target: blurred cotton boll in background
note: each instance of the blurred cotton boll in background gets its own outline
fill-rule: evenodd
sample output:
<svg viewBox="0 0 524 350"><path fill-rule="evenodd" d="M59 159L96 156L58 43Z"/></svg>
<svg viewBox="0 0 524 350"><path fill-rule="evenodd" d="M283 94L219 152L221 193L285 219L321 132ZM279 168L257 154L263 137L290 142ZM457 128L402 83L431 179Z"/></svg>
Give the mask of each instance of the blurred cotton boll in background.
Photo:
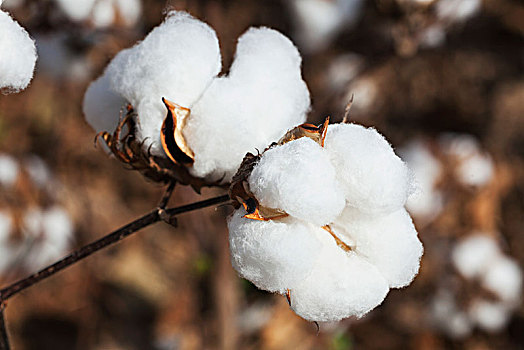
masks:
<svg viewBox="0 0 524 350"><path fill-rule="evenodd" d="M9 178L9 183L2 182L0 201L0 280L18 277L20 273L34 272L66 254L69 250L74 240L74 227L73 220L58 199L59 185L46 163L39 157L35 155L29 155L21 161L8 155L1 155L0 160L0 177ZM17 170L7 176L1 174L15 165ZM10 166L5 165L9 162Z"/></svg>
<svg viewBox="0 0 524 350"><path fill-rule="evenodd" d="M295 35L301 47L307 52L312 52L319 51L326 48L340 31L354 25L360 16L364 1L360 0L293 0L289 2L296 25Z"/></svg>
<svg viewBox="0 0 524 350"><path fill-rule="evenodd" d="M522 270L514 259L504 254L493 234L489 234L481 232L473 232L454 246L451 253L453 266L462 278L457 280L455 286L445 291L442 289L436 296L433 303L433 318L436 326L453 337L460 338L468 336L475 326L489 332L499 332L505 328L510 318L520 305L522 296ZM448 320L460 319L461 327Z"/></svg>
<svg viewBox="0 0 524 350"><path fill-rule="evenodd" d="M142 11L141 0L83 0L79 1L63 0L54 0L62 12L73 22L90 22L94 27L101 28L105 28L114 25L121 24L125 26L133 26L138 20Z"/></svg>
<svg viewBox="0 0 524 350"><path fill-rule="evenodd" d="M0 90L7 92L17 92L27 87L32 78L37 56L34 42L23 28L4 11L0 10Z"/></svg>

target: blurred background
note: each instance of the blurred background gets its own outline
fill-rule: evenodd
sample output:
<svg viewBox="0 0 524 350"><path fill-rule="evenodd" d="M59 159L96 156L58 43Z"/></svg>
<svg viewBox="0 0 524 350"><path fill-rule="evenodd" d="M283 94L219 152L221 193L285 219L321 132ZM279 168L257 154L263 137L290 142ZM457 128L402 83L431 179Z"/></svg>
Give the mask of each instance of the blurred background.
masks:
<svg viewBox="0 0 524 350"><path fill-rule="evenodd" d="M315 326L294 315L284 298L263 292L238 277L230 266L225 219L231 208L211 208L180 216L178 229L159 223L12 298L6 313L14 349L436 349L524 349L524 307L520 304L524 255L524 1L514 0L195 0L191 1L119 0L4 0L2 9L11 13L35 39L39 56L33 82L23 93L0 96L0 277L2 287L155 208L163 189L108 157L93 145L94 134L82 117L82 98L88 83L95 79L118 51L133 44L161 22L167 9L185 10L210 24L219 36L226 73L232 60L238 36L250 26L270 26L292 38L303 54L303 74L313 98L309 121L317 124L327 115L339 122L352 95L351 120L378 128L409 163L420 189L408 204L425 248L420 274L406 290L392 290L383 304L362 319L349 319L336 324L321 324L318 336ZM189 188L178 187L169 205L174 206L201 199ZM221 190L204 189L203 198L221 194Z"/></svg>

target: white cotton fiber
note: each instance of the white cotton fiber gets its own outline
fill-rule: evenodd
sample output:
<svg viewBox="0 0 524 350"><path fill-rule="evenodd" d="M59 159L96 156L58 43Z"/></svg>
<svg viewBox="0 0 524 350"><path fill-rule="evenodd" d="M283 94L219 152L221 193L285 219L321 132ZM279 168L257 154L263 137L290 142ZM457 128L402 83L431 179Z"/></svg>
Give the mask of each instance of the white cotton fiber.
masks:
<svg viewBox="0 0 524 350"><path fill-rule="evenodd" d="M393 213L382 216L368 216L360 214L353 210L346 210L335 223L335 228L339 228L338 232L342 232L355 242L354 250L377 268L384 277L388 281L390 288L399 288L409 285L418 272L421 258L423 253L423 247L417 236L417 232L409 215L404 208Z"/></svg>
<svg viewBox="0 0 524 350"><path fill-rule="evenodd" d="M275 147L265 152L249 177L249 187L261 205L271 208L279 209L294 217L310 222L318 226L322 226L330 223L340 214L345 205L345 199L337 183L335 170L330 161L328 153L317 143L309 138L304 137Z"/></svg>
<svg viewBox="0 0 524 350"><path fill-rule="evenodd" d="M497 302L492 302L484 300L475 300L469 308L469 317L484 330L494 332L502 330L506 325L509 319L511 313L503 303Z"/></svg>
<svg viewBox="0 0 524 350"><path fill-rule="evenodd" d="M316 237L311 226L294 220L274 221L261 221L244 218L245 212L242 208L234 213L228 222L230 247L232 264L241 276L251 281L259 288L273 292L285 292L286 289L294 286L308 275L312 269L320 250L320 243Z"/></svg>
<svg viewBox="0 0 524 350"><path fill-rule="evenodd" d="M382 135L373 129L354 124L336 124L329 127L325 143L325 149L330 152L332 162L336 168L337 175L347 201L349 205L365 213L374 214L388 213L402 208L407 200L410 189L410 177L408 169L404 163L394 152L392 148Z"/></svg>
<svg viewBox="0 0 524 350"><path fill-rule="evenodd" d="M105 74L90 84L84 96L83 105L83 110L86 120L89 124L96 132L105 131L113 133L119 123L121 110L125 107L126 101L122 96L114 92L111 88L108 76Z"/></svg>
<svg viewBox="0 0 524 350"><path fill-rule="evenodd" d="M131 48L120 52L109 65L106 73L111 83L112 89L130 102L138 112L138 139L143 140L147 139L146 146L152 143L152 152L158 154L162 154L160 138L160 129L167 112L162 102L162 97L190 109L221 68L221 59L218 42L215 32L206 24L193 18L189 14L181 12L170 12L162 24L151 31L143 41ZM208 140L209 135L197 135Z"/></svg>
<svg viewBox="0 0 524 350"><path fill-rule="evenodd" d="M443 207L443 197L442 192L436 189L436 185L442 173L442 166L438 159L432 154L427 144L419 140L416 140L409 143L398 151L400 155L413 173L416 184L416 191L407 199L406 207L410 213L414 216L428 222L432 220L439 215Z"/></svg>
<svg viewBox="0 0 524 350"><path fill-rule="evenodd" d="M92 10L96 0L54 0L59 6L62 11L73 21L82 21L87 20Z"/></svg>
<svg viewBox="0 0 524 350"><path fill-rule="evenodd" d="M19 164L14 158L7 154L0 154L0 185L8 187L14 185L18 177L19 173Z"/></svg>
<svg viewBox="0 0 524 350"><path fill-rule="evenodd" d="M522 272L518 264L513 260L504 256L500 256L495 259L490 259L488 262L488 266L485 275L482 276L482 283L484 287L498 295L503 300L509 303L517 303L521 297L522 289Z"/></svg>
<svg viewBox="0 0 524 350"><path fill-rule="evenodd" d="M325 237L320 255L310 275L295 288L291 289L291 308L300 316L307 320L314 321L335 321L352 316L361 317L381 303L389 291L388 283L374 266L353 252L347 253L338 247L335 242L327 232L321 232Z"/></svg>
<svg viewBox="0 0 524 350"><path fill-rule="evenodd" d="M105 27L109 26L114 22L116 14L114 5L112 0L98 0L94 5L92 11L92 21L95 27Z"/></svg>
<svg viewBox="0 0 524 350"><path fill-rule="evenodd" d="M141 0L115 0L117 6L123 20L128 26L134 25L138 20L142 12Z"/></svg>
<svg viewBox="0 0 524 350"><path fill-rule="evenodd" d="M35 45L33 41L25 30L5 12L0 10L0 89L4 89L15 91L23 89L27 87L32 78L37 56Z"/></svg>
<svg viewBox="0 0 524 350"><path fill-rule="evenodd" d="M496 241L491 237L484 234L475 234L464 239L455 246L452 252L452 261L456 269L466 278L475 278L482 274L493 261L499 257L500 252Z"/></svg>
<svg viewBox="0 0 524 350"><path fill-rule="evenodd" d="M193 108L186 127L183 132L190 147L195 152L195 162L191 171L193 175L214 180L223 178L226 183L231 179L246 153L264 150L268 145L277 140L289 129L304 122L310 104L309 93L306 85L301 76L301 57L292 42L277 31L266 28L252 28L239 38L235 58L228 76L216 78Z"/></svg>

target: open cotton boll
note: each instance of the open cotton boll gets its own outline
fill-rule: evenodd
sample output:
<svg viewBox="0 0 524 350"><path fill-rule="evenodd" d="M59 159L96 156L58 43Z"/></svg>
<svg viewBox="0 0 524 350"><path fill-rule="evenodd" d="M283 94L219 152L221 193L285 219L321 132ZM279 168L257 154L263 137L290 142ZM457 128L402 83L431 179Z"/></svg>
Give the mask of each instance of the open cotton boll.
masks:
<svg viewBox="0 0 524 350"><path fill-rule="evenodd" d="M27 87L32 78L37 56L34 42L25 30L5 12L0 11L0 89L8 89L14 91L18 91Z"/></svg>
<svg viewBox="0 0 524 350"><path fill-rule="evenodd" d="M338 247L335 242L330 236L323 232L324 236L328 237L329 242L324 242L320 255L310 275L297 286L291 290L291 308L300 316L307 320L314 321L334 321L353 316L361 317L381 303L389 291L388 283L374 266L353 252L347 253Z"/></svg>
<svg viewBox="0 0 524 350"><path fill-rule="evenodd" d="M95 27L106 27L110 25L114 22L115 16L115 8L112 0L98 0L93 7L92 12L92 21Z"/></svg>
<svg viewBox="0 0 524 350"><path fill-rule="evenodd" d="M0 154L0 185L6 186L8 187L14 185L18 177L19 173L19 165L17 161L12 157L6 154Z"/></svg>
<svg viewBox="0 0 524 350"><path fill-rule="evenodd" d="M270 149L265 152L249 177L249 187L261 205L271 208L280 209L292 216L320 226L328 224L334 220L342 211L345 205L345 199L338 186L335 170L330 161L329 156L319 144L308 138L304 137Z"/></svg>
<svg viewBox="0 0 524 350"><path fill-rule="evenodd" d="M455 246L452 252L452 261L456 269L466 278L473 278L478 276L483 273L492 262L500 256L500 251L496 241L491 237L484 234L475 234L464 239Z"/></svg>
<svg viewBox="0 0 524 350"><path fill-rule="evenodd" d="M116 4L123 20L128 26L134 25L138 20L142 12L142 6L140 0L116 0Z"/></svg>
<svg viewBox="0 0 524 350"><path fill-rule="evenodd" d="M473 326L471 320L465 312L459 310L457 306L456 301L452 293L448 290L441 290L437 292L431 306L431 316L436 325L453 338L463 338L467 336L471 333Z"/></svg>
<svg viewBox="0 0 524 350"><path fill-rule="evenodd" d="M83 0L79 1L65 0L55 0L55 1L63 12L73 21L82 21L87 20L92 10L96 0Z"/></svg>
<svg viewBox="0 0 524 350"><path fill-rule="evenodd" d="M320 243L312 231L312 227L294 220L278 221L260 221L243 218L245 211L241 208L234 213L228 222L230 247L232 264L241 276L251 281L259 288L273 292L282 292L295 285L306 277L312 269L318 255Z"/></svg>
<svg viewBox="0 0 524 350"><path fill-rule="evenodd" d="M488 266L485 274L482 278L482 285L486 288L500 296L501 299L509 303L513 303L518 302L521 296L522 288L522 272L517 263L512 259L502 256L500 256L495 259L488 260Z"/></svg>
<svg viewBox="0 0 524 350"><path fill-rule="evenodd" d="M459 180L464 184L472 186L482 186L486 184L493 178L494 172L494 166L490 156L479 153L477 153L466 159L461 162L456 170L456 174Z"/></svg>
<svg viewBox="0 0 524 350"><path fill-rule="evenodd" d="M120 52L109 65L106 72L111 83L112 89L123 96L134 106L138 113L138 136L141 141L147 139L146 148L152 143L152 153L157 154L163 154L160 139L160 130L166 111L161 99L163 97L180 105L190 108L221 69L221 59L218 42L215 32L206 24L193 18L189 14L182 12L170 12L163 23L151 31L145 39L132 48Z"/></svg>
<svg viewBox="0 0 524 350"><path fill-rule="evenodd" d="M119 122L120 114L121 109L125 106L127 101L120 95L116 93L111 89L109 77L105 74L90 84L85 94L83 102L83 110L86 120L89 124L96 132L105 131L112 133L116 128Z"/></svg>
<svg viewBox="0 0 524 350"><path fill-rule="evenodd" d="M492 302L484 300L476 300L470 307L468 312L471 319L483 329L487 331L495 332L503 329L509 320L510 312L504 304L499 302Z"/></svg>
<svg viewBox="0 0 524 350"><path fill-rule="evenodd" d="M257 149L262 150L278 139L289 129L304 122L310 103L309 93L306 85L301 76L301 58L296 48L290 40L278 32L268 28L252 28L239 38L234 61L228 76L215 79L194 107L183 132L189 146L195 154L195 161L190 172L195 176L216 180L223 177L225 182L231 180L246 152L253 152Z"/></svg>
<svg viewBox="0 0 524 350"><path fill-rule="evenodd" d="M442 210L443 206L443 196L441 192L435 189L435 187L442 173L442 165L432 153L426 144L420 140L416 140L409 143L401 149L397 151L413 173L416 183L416 191L408 199L406 203L406 207L410 213L416 217L426 221L430 221L437 217Z"/></svg>
<svg viewBox="0 0 524 350"><path fill-rule="evenodd" d="M336 169L337 175L347 201L349 205L356 208L365 213L376 214L393 212L404 206L411 188L409 172L407 167L404 163L394 152L392 148L382 135L373 129L354 124L336 124L329 127L325 143L325 149L330 152L332 162Z"/></svg>
<svg viewBox="0 0 524 350"><path fill-rule="evenodd" d="M64 250L68 247L70 238L73 232L73 224L69 215L63 208L56 206L45 211L42 222L42 229L46 238L49 242L60 250Z"/></svg>
<svg viewBox="0 0 524 350"><path fill-rule="evenodd" d="M409 215L404 208L384 216L373 216L359 215L357 211L346 210L335 223L335 229L337 228L351 238L355 243L354 251L364 257L377 268L388 282L391 288L399 288L409 285L418 272L423 251L423 247L417 236L417 232Z"/></svg>

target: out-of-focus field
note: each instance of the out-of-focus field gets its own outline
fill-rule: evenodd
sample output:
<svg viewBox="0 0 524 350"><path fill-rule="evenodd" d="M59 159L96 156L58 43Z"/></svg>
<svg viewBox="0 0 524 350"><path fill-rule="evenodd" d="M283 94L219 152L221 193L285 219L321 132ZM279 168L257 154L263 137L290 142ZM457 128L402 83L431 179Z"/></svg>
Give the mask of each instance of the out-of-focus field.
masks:
<svg viewBox="0 0 524 350"><path fill-rule="evenodd" d="M524 349L524 306L516 305L505 325L491 332L471 324L467 332L460 332L450 312L448 330L436 316L435 305L439 292L450 292L455 297L455 309L467 310L470 303L483 295L476 284L457 275L449 258L456 241L476 231L495 238L504 252L524 268L524 2L515 0L482 0L470 18L437 17L437 3L443 1L379 0L364 2L352 24L312 45L287 0L158 1L144 0L138 22L128 25L120 16L113 25L97 29L90 20L75 22L64 15L53 1L27 1L6 9L35 37L40 56L30 88L18 94L0 95L0 152L22 159L35 154L48 164L56 183L49 195L69 213L75 227L70 250L97 238L155 208L163 190L94 148L94 133L84 120L81 107L85 89L119 50L133 44L161 21L166 8L184 9L216 28L226 69L233 59L237 37L250 26L270 26L293 38L303 53L303 74L312 95L311 122L318 123L329 114L334 121L341 121L347 101L354 95L350 116L353 121L378 128L399 151L416 139L427 146L439 168L426 191L439 193L425 202L435 206L414 218L425 248L419 276L406 290L392 290L382 305L360 320L351 319L335 324L321 324L318 335L315 326L294 315L283 297L264 293L236 275L229 262L226 222L229 207L212 208L179 216L177 229L162 223L149 228L10 299L6 313L13 349L334 349ZM479 175L482 179L472 184L456 175L464 149L451 144L449 133L475 138L480 155L487 157L489 165L467 167L467 177ZM189 188L178 187L169 205L176 206L223 193L219 190L205 189L200 197ZM18 212L30 205L49 205L48 200L33 195L21 180L15 193L32 199L15 201ZM0 279L3 286L33 270L13 266ZM14 205L11 197L0 194L0 209ZM475 0L456 0L465 4Z"/></svg>

